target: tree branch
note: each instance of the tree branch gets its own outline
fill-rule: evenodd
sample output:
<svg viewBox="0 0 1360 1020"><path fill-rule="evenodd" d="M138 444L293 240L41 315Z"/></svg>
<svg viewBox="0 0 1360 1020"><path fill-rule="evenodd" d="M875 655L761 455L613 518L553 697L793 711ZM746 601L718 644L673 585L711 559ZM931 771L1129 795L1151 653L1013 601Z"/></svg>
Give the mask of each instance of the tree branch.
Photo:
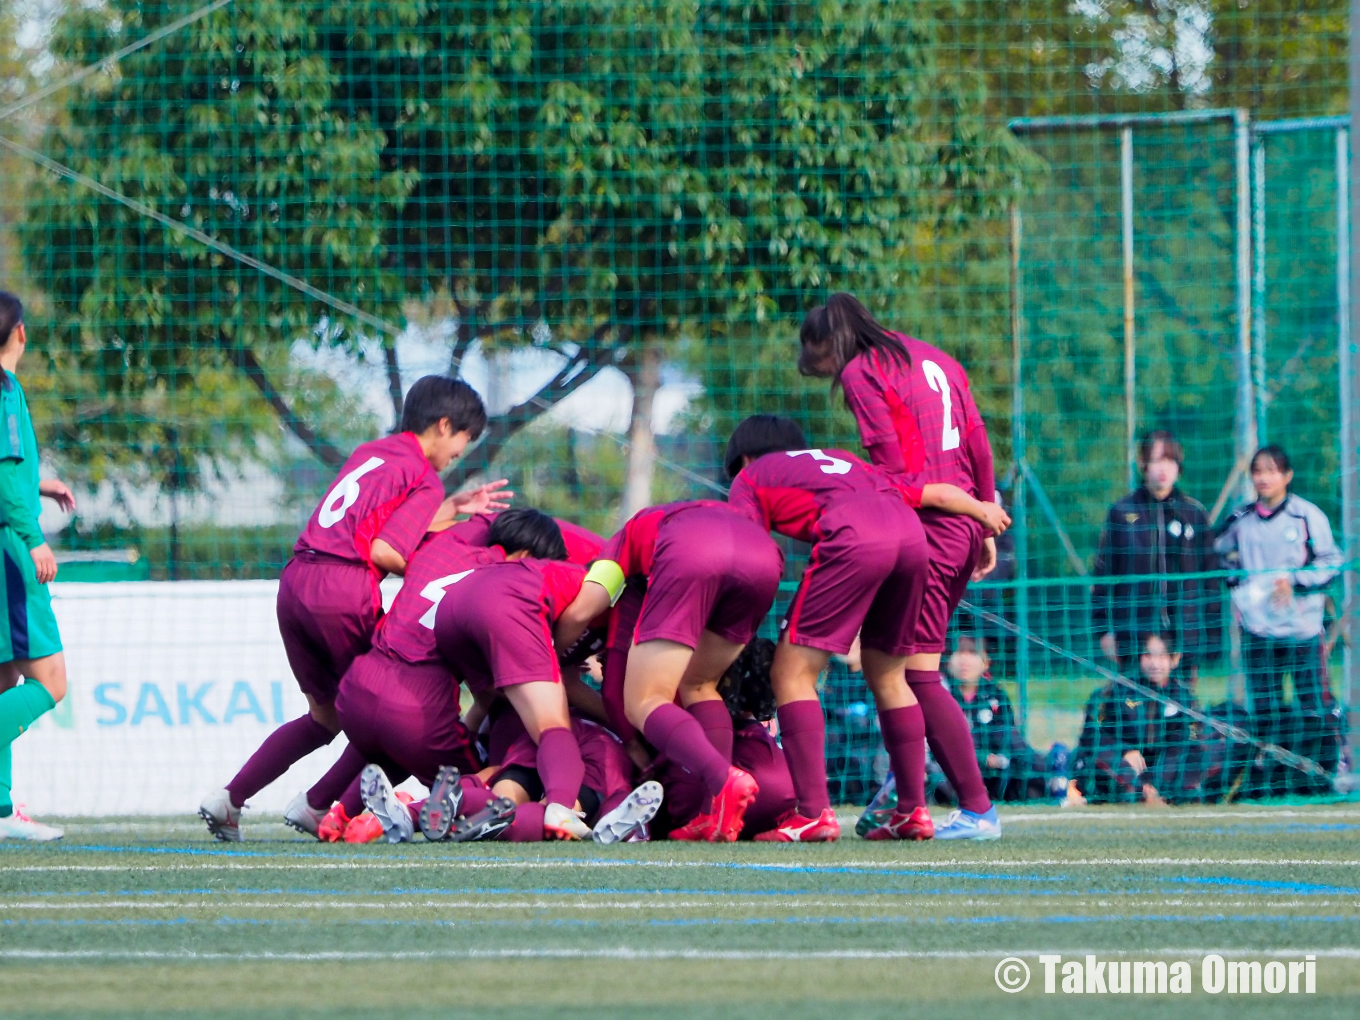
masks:
<svg viewBox="0 0 1360 1020"><path fill-rule="evenodd" d="M384 335L382 342L390 398L394 409L394 427L400 427L404 404L400 367L394 339Z"/></svg>
<svg viewBox="0 0 1360 1020"><path fill-rule="evenodd" d="M231 351L236 365L252 383L279 418L282 424L307 446L308 450L326 465L337 468L344 463L346 456L341 450L322 438L295 413L268 376L263 366L250 349L240 345L233 345ZM224 336L219 338L219 343L227 347Z"/></svg>
<svg viewBox="0 0 1360 1020"><path fill-rule="evenodd" d="M475 455L459 462L445 477L445 490L452 493L470 476L486 468L521 429L558 404L599 374L603 369L616 363L619 350L627 343L632 331L630 326L618 327L614 344L604 345L598 342L616 327L606 325L598 328L587 345L532 396L490 420L482 441L475 450Z"/></svg>

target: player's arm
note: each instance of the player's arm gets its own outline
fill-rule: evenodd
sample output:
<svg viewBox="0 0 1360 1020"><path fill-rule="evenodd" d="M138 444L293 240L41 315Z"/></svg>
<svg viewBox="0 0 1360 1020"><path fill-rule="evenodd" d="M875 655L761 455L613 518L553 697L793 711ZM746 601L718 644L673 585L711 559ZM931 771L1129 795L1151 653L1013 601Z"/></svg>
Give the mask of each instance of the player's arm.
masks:
<svg viewBox="0 0 1360 1020"><path fill-rule="evenodd" d="M847 366L840 379L847 406L856 420L862 444L873 464L892 474L901 474L907 471L906 458L899 439L894 418L881 389L868 375L861 363L863 359L856 359Z"/></svg>
<svg viewBox="0 0 1360 1020"><path fill-rule="evenodd" d="M509 509L515 493L504 488L508 485L508 479L499 479L482 485L470 490L450 495L442 501L431 524L431 530L444 530L460 515L473 516L480 514L490 514Z"/></svg>
<svg viewBox="0 0 1360 1020"><path fill-rule="evenodd" d="M38 583L46 584L55 578L57 571L55 556L43 536L37 518L30 506L31 490L25 491L25 483L21 476L22 450L0 450L0 522L10 527L28 550L34 563ZM17 425L12 431L17 435Z"/></svg>
<svg viewBox="0 0 1360 1020"><path fill-rule="evenodd" d="M370 562L378 569L397 576L404 576L407 564L407 560L399 552L383 539L374 539L370 547Z"/></svg>
<svg viewBox="0 0 1360 1020"><path fill-rule="evenodd" d="M565 652L580 638L593 620L610 609L617 601L623 591L625 578L622 570L614 560L597 560L589 569L578 594L559 617L554 628L554 643L559 653Z"/></svg>
<svg viewBox="0 0 1360 1020"><path fill-rule="evenodd" d="M76 507L76 501L73 493L64 483L57 479L50 479L39 482L39 489L40 495L54 500L63 511L70 512L74 511Z"/></svg>
<svg viewBox="0 0 1360 1020"><path fill-rule="evenodd" d="M463 723L469 733L475 734L479 732L483 722L486 718L495 694L494 690L487 690L472 694L473 702L463 716Z"/></svg>
<svg viewBox="0 0 1360 1020"><path fill-rule="evenodd" d="M1002 533L1012 524L1009 514L996 503L982 501L970 496L957 486L947 483L931 483L921 487L921 507L939 510L944 512L973 518L994 536Z"/></svg>
<svg viewBox="0 0 1360 1020"><path fill-rule="evenodd" d="M599 692L588 685L581 677L579 668L563 669L562 679L569 707L588 719L609 727L609 720L602 697Z"/></svg>

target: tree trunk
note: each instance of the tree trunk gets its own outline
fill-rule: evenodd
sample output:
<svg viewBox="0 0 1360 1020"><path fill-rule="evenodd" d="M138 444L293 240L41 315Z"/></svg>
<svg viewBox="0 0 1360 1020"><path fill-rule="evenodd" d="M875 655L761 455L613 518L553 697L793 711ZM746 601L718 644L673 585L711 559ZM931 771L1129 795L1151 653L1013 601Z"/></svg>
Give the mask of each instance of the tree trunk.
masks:
<svg viewBox="0 0 1360 1020"><path fill-rule="evenodd" d="M640 510L652 505L652 491L655 468L655 439L652 429L654 399L660 384L661 345L653 338L648 338L640 345L627 371L633 390L633 398L629 436L628 466L620 515L620 525Z"/></svg>

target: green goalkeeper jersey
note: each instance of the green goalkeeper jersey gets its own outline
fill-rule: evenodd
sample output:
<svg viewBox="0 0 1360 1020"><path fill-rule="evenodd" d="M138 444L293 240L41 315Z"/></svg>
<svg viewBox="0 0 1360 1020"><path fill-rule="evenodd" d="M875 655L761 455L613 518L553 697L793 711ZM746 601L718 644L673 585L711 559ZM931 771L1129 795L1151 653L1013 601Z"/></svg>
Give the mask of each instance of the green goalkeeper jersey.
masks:
<svg viewBox="0 0 1360 1020"><path fill-rule="evenodd" d="M0 662L41 658L63 650L47 585L38 582L30 551L45 542L40 528L39 453L35 433L24 392L15 375L6 370L0 383L0 568L3 572L3 582L0 586Z"/></svg>

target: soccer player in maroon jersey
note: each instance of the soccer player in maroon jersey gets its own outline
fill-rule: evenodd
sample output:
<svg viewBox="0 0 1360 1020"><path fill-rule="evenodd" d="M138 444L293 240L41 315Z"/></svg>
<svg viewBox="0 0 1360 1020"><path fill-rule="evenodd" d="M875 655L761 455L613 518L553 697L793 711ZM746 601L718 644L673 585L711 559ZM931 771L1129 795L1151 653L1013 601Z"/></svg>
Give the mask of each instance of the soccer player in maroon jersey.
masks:
<svg viewBox="0 0 1360 1020"><path fill-rule="evenodd" d="M804 374L831 378L857 420L862 442L874 464L897 477L909 491L918 491L932 483L950 483L985 504L988 513L976 519L928 510L920 515L930 549L930 570L918 623L906 665L907 679L923 708L930 747L959 795L961 808L935 833L936 838L998 838L1000 829L981 776L966 720L938 672L949 621L970 580L980 579L996 565L995 537L1010 521L995 503L995 478L990 444L962 365L936 347L883 328L853 296L840 292L809 312L802 323L800 368Z"/></svg>
<svg viewBox="0 0 1360 1020"><path fill-rule="evenodd" d="M753 636L773 600L782 571L782 555L765 530L717 501L690 501L641 510L605 545L576 601L560 619L555 637L560 648L570 647L590 621L625 594L645 584L628 652L623 687L623 708L626 719L660 753L701 779L713 802L686 824L670 833L672 839L731 842L739 835L745 812L759 792L752 775L730 764L732 721L717 691L718 682ZM621 644L617 618L612 629L609 658L615 658ZM606 681L612 676L606 661Z"/></svg>
<svg viewBox="0 0 1360 1020"><path fill-rule="evenodd" d="M367 650L381 610L379 583L387 573L403 574L407 560L437 517L504 507L503 480L446 501L439 475L485 428L486 412L479 395L462 380L430 375L417 381L407 394L399 433L361 445L346 461L333 485L313 513L281 575L277 607L280 629L289 663L309 705L309 713L274 730L224 790L215 791L204 800L199 813L217 839L240 840L239 815L248 798L283 774L292 764L331 741L340 730L333 707L340 680L356 656ZM314 834L333 796L295 798L284 817L290 825ZM364 762L347 751L335 771L356 775ZM328 776L330 784L343 791L352 775Z"/></svg>
<svg viewBox="0 0 1360 1020"><path fill-rule="evenodd" d="M586 572L583 566L566 562L566 547L557 523L537 511L520 510L501 515L492 525L491 541L506 526L530 528L552 535L534 557L498 564L474 572L448 587L434 617L436 643L443 661L469 687L479 713L487 713L497 695L507 699L537 746L537 768L545 788L544 832L562 839L588 839L592 831L574 810L584 773L581 753L570 725L569 701L585 698L588 711L601 712L597 695L576 676L563 674L553 642L553 625L578 594Z"/></svg>

